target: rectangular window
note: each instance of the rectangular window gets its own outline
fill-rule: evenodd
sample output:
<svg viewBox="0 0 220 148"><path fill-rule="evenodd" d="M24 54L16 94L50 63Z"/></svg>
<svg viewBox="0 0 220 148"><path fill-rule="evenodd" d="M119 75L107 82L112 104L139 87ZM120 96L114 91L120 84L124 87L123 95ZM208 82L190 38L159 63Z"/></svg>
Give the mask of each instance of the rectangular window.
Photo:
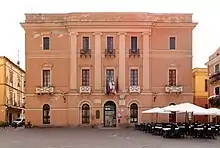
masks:
<svg viewBox="0 0 220 148"><path fill-rule="evenodd" d="M13 91L10 87L9 92L9 97L8 104L12 105L13 103Z"/></svg>
<svg viewBox="0 0 220 148"><path fill-rule="evenodd" d="M21 80L20 75L17 75L17 80L18 82L17 87L20 87L20 80L21 82L20 78Z"/></svg>
<svg viewBox="0 0 220 148"><path fill-rule="evenodd" d="M137 36L131 36L131 49L136 50L137 50L138 46L137 48L138 45L137 44Z"/></svg>
<svg viewBox="0 0 220 148"><path fill-rule="evenodd" d="M106 69L106 76L107 82L109 80L113 80L114 82L114 69Z"/></svg>
<svg viewBox="0 0 220 148"><path fill-rule="evenodd" d="M176 70L174 69L169 69L169 86L176 86Z"/></svg>
<svg viewBox="0 0 220 148"><path fill-rule="evenodd" d="M82 86L90 86L90 70L88 69L82 69Z"/></svg>
<svg viewBox="0 0 220 148"><path fill-rule="evenodd" d="M215 73L218 73L219 71L219 64L216 64L215 67Z"/></svg>
<svg viewBox="0 0 220 148"><path fill-rule="evenodd" d="M174 37L170 37L169 39L170 49L176 49L176 38Z"/></svg>
<svg viewBox="0 0 220 148"><path fill-rule="evenodd" d="M21 104L21 97L20 92L17 92L17 97L18 105L20 108Z"/></svg>
<svg viewBox="0 0 220 148"><path fill-rule="evenodd" d="M13 71L9 70L9 80L12 84L13 86Z"/></svg>
<svg viewBox="0 0 220 148"><path fill-rule="evenodd" d="M89 45L90 45L89 41L89 37L83 37L83 49L85 50L89 50Z"/></svg>
<svg viewBox="0 0 220 148"><path fill-rule="evenodd" d="M205 79L205 92L209 91L208 90L208 81L209 80Z"/></svg>
<svg viewBox="0 0 220 148"><path fill-rule="evenodd" d="M113 49L113 37L109 36L107 38L107 49L111 49L109 50Z"/></svg>
<svg viewBox="0 0 220 148"><path fill-rule="evenodd" d="M130 86L138 86L139 85L138 82L138 69L131 69L130 72Z"/></svg>
<svg viewBox="0 0 220 148"><path fill-rule="evenodd" d="M49 50L50 46L50 37L43 37L43 50Z"/></svg>
<svg viewBox="0 0 220 148"><path fill-rule="evenodd" d="M51 71L49 70L43 70L43 87L47 87L51 86Z"/></svg>
<svg viewBox="0 0 220 148"><path fill-rule="evenodd" d="M215 95L219 95L220 93L220 91L219 87L215 87Z"/></svg>

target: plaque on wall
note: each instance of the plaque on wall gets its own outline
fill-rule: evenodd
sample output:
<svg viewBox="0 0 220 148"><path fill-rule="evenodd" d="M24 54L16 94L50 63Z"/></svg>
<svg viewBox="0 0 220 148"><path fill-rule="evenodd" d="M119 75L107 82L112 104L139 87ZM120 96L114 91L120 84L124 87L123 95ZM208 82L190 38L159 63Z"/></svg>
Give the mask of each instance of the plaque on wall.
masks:
<svg viewBox="0 0 220 148"><path fill-rule="evenodd" d="M119 100L119 105L121 106L125 106L125 100Z"/></svg>

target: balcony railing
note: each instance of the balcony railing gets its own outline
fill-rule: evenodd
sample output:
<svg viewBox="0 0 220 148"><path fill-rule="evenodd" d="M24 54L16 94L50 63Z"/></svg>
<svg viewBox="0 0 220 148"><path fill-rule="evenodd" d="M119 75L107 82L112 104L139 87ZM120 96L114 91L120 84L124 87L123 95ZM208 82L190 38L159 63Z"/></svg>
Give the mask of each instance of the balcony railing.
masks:
<svg viewBox="0 0 220 148"><path fill-rule="evenodd" d="M110 57L115 57L116 55L115 51L117 50L114 49L105 49L105 57L109 56Z"/></svg>
<svg viewBox="0 0 220 148"><path fill-rule="evenodd" d="M129 49L129 57L133 57L131 56L135 57L139 57L140 55L140 50L138 49Z"/></svg>
<svg viewBox="0 0 220 148"><path fill-rule="evenodd" d="M80 52L80 57L91 57L91 49L81 49Z"/></svg>
<svg viewBox="0 0 220 148"><path fill-rule="evenodd" d="M41 87L36 87L36 94L40 95L47 94L53 94L54 92L54 87L52 86L43 86Z"/></svg>
<svg viewBox="0 0 220 148"><path fill-rule="evenodd" d="M216 82L220 80L220 72L218 72L213 74L209 77L209 81L211 84Z"/></svg>
<svg viewBox="0 0 220 148"><path fill-rule="evenodd" d="M140 86L130 86L129 88L129 92L132 93L140 93L141 89L140 91Z"/></svg>
<svg viewBox="0 0 220 148"><path fill-rule="evenodd" d="M80 89L80 94L90 94L91 92L91 87L89 86L81 86Z"/></svg>
<svg viewBox="0 0 220 148"><path fill-rule="evenodd" d="M183 91L183 86L171 86L167 85L166 87L165 85L165 92L168 93L182 93Z"/></svg>

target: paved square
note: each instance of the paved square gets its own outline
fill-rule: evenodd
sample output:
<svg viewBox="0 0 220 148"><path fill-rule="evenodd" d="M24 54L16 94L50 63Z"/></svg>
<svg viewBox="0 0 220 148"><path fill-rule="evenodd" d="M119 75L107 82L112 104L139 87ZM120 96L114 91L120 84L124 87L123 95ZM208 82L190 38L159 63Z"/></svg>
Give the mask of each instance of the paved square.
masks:
<svg viewBox="0 0 220 148"><path fill-rule="evenodd" d="M155 136L131 129L116 130L110 129L76 129L72 128L68 129L52 129L54 128L48 129L11 129L6 130L0 128L0 147L3 148L216 148L220 146L220 136L217 140L195 139L165 139L159 136Z"/></svg>

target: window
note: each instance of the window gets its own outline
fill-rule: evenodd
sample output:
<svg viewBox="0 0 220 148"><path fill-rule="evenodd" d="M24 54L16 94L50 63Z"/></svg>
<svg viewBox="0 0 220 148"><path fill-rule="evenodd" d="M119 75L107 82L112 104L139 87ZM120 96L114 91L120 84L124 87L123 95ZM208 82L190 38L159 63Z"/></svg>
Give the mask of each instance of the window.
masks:
<svg viewBox="0 0 220 148"><path fill-rule="evenodd" d="M137 50L137 37L135 36L131 36L131 49L133 50Z"/></svg>
<svg viewBox="0 0 220 148"><path fill-rule="evenodd" d="M174 37L170 37L169 40L170 44L169 42L170 46L170 49L176 49L176 38Z"/></svg>
<svg viewBox="0 0 220 148"><path fill-rule="evenodd" d="M48 37L43 37L43 50L49 50L50 46L50 38Z"/></svg>
<svg viewBox="0 0 220 148"><path fill-rule="evenodd" d="M169 69L169 86L176 86L176 70L174 69Z"/></svg>
<svg viewBox="0 0 220 148"><path fill-rule="evenodd" d="M107 49L109 50L113 49L113 37L108 36L107 39Z"/></svg>
<svg viewBox="0 0 220 148"><path fill-rule="evenodd" d="M43 87L49 87L51 84L51 75L49 74L51 74L50 70L43 70Z"/></svg>
<svg viewBox="0 0 220 148"><path fill-rule="evenodd" d="M46 103L43 107L43 124L50 124L50 106L47 104Z"/></svg>
<svg viewBox="0 0 220 148"><path fill-rule="evenodd" d="M8 104L12 105L13 103L13 90L11 89L9 89L9 97Z"/></svg>
<svg viewBox="0 0 220 148"><path fill-rule="evenodd" d="M219 87L215 87L215 95L220 95L220 91Z"/></svg>
<svg viewBox="0 0 220 148"><path fill-rule="evenodd" d="M90 84L90 70L88 69L82 69L82 86L89 86Z"/></svg>
<svg viewBox="0 0 220 148"><path fill-rule="evenodd" d="M90 123L90 108L88 104L84 104L82 107L82 122L83 124L87 124Z"/></svg>
<svg viewBox="0 0 220 148"><path fill-rule="evenodd" d="M209 91L208 90L208 81L209 80L205 79L205 92Z"/></svg>
<svg viewBox="0 0 220 148"><path fill-rule="evenodd" d="M11 82L13 86L13 71L9 70L9 78L10 84Z"/></svg>
<svg viewBox="0 0 220 148"><path fill-rule="evenodd" d="M21 79L20 81L20 75L17 75L17 80L18 82L17 87L20 87L20 83Z"/></svg>
<svg viewBox="0 0 220 148"><path fill-rule="evenodd" d="M83 37L83 49L85 50L89 50L89 43L90 45L89 41L89 37Z"/></svg>
<svg viewBox="0 0 220 148"><path fill-rule="evenodd" d="M219 64L216 64L215 67L215 73L218 73L219 71Z"/></svg>
<svg viewBox="0 0 220 148"><path fill-rule="evenodd" d="M131 69L130 72L130 86L138 86L139 85L138 82L138 69Z"/></svg>
<svg viewBox="0 0 220 148"><path fill-rule="evenodd" d="M134 104L131 104L130 109L130 123L137 123L138 121L138 105L136 103L132 103Z"/></svg>
<svg viewBox="0 0 220 148"><path fill-rule="evenodd" d="M20 108L21 104L21 97L20 92L17 92L17 99L18 105Z"/></svg>
<svg viewBox="0 0 220 148"><path fill-rule="evenodd" d="M106 69L106 76L107 82L109 80L113 80L114 82L114 69Z"/></svg>

